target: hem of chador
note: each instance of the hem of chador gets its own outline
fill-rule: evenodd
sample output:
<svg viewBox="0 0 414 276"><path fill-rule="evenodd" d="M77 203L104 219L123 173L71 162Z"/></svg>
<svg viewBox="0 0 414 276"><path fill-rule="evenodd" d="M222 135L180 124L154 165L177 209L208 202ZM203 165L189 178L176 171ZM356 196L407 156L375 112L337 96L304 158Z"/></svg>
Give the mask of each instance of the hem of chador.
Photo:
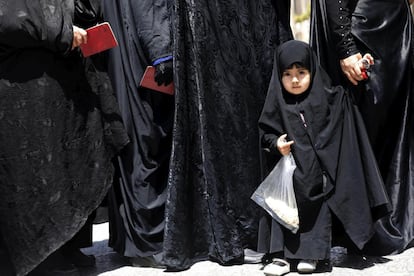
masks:
<svg viewBox="0 0 414 276"><path fill-rule="evenodd" d="M161 251L156 251L153 253L147 253L147 252L143 254L133 254L125 253L127 252L121 253L122 252L115 250L113 247L114 251L115 251L125 257L132 258L138 258L142 257L140 258L150 257L156 255L164 253Z"/></svg>
<svg viewBox="0 0 414 276"><path fill-rule="evenodd" d="M124 257L131 258L141 258L150 257L163 252L162 250L157 250L145 252L139 252L139 250L135 250L134 252L129 251L124 248L127 246L122 247L122 249L121 250L119 245L112 245L110 244L107 246L111 248L120 255Z"/></svg>
<svg viewBox="0 0 414 276"><path fill-rule="evenodd" d="M283 258L293 260L316 260L320 261L323 260L330 259L331 255L331 246L330 246L325 249L325 254L309 254L309 252L304 253L304 252L298 253L300 254L295 254L290 252L285 249L282 253L283 254Z"/></svg>
<svg viewBox="0 0 414 276"><path fill-rule="evenodd" d="M242 255L233 257L228 259L228 260L223 262L223 261L218 260L218 258L208 255L198 256L190 258L184 258L188 261L186 263L175 261L177 259L174 259L174 261L168 261L168 257L167 259L163 259L163 263L166 267L166 271L171 272L177 272L186 270L190 269L193 265L199 262L208 261L210 261L218 264L223 266L238 265L243 264L244 262L244 255L242 254Z"/></svg>

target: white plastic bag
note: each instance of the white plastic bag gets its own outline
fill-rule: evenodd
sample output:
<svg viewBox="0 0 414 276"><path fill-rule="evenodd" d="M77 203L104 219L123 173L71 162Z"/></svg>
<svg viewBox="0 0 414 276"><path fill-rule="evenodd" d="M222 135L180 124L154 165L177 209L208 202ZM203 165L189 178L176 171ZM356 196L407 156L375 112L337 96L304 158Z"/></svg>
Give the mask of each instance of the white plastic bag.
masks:
<svg viewBox="0 0 414 276"><path fill-rule="evenodd" d="M299 227L299 222L298 211L293 184L293 174L296 167L295 161L291 153L282 157L267 177L263 181L256 190L251 197L251 199L264 209L277 221L282 225L290 230L294 233L296 233Z"/></svg>

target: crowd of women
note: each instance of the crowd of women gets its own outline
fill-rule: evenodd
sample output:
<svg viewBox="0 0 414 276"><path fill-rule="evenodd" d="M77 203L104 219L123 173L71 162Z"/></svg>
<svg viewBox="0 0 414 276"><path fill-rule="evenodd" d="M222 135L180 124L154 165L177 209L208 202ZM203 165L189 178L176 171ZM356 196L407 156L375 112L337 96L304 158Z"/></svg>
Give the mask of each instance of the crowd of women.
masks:
<svg viewBox="0 0 414 276"><path fill-rule="evenodd" d="M52 0L48 1L0 0L0 234L1 272L5 275L77 275L76 266L94 265L94 257L83 255L79 248L91 245L90 231L94 210L103 202L108 206L110 231L109 246L138 265L144 262L171 270L184 270L201 260L212 260L222 264L239 264L247 260L246 248L271 256L266 273L273 276L287 273L296 261L298 271L313 272L320 260L328 259L331 245L340 245L360 254L385 255L398 253L408 248L414 239L413 108L414 31L409 0L311 0L310 42L295 41L290 26L290 0L243 1L125 0ZM297 165L293 178L299 213L299 228L296 234L284 228L251 200L251 195L283 155L292 155ZM87 28L103 21L109 22L118 42L117 47L87 58L82 57L79 45L87 42ZM174 82L174 96L139 87L147 65L155 68L155 81L162 85ZM361 60L368 57L370 65L366 79Z"/></svg>

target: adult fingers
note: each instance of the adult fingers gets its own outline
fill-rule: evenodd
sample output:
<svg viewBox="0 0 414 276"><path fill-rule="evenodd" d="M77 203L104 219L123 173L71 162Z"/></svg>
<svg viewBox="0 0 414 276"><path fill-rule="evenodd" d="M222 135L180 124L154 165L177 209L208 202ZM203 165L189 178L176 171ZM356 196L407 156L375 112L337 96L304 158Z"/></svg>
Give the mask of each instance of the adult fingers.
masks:
<svg viewBox="0 0 414 276"><path fill-rule="evenodd" d="M76 26L73 26L73 38L72 49L81 45L82 44L87 43L87 32L83 29Z"/></svg>

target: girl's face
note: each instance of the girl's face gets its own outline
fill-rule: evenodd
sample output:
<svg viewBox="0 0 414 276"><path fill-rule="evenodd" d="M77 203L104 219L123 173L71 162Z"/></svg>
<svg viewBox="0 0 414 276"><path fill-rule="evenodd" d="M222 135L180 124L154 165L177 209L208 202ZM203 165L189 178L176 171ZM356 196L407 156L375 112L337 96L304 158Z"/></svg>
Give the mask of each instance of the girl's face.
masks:
<svg viewBox="0 0 414 276"><path fill-rule="evenodd" d="M282 75L282 84L286 91L287 91L292 94L297 95L301 94L306 91L309 87L310 83L310 74L309 70L303 67L298 67L298 66L294 64L291 68L285 70Z"/></svg>

